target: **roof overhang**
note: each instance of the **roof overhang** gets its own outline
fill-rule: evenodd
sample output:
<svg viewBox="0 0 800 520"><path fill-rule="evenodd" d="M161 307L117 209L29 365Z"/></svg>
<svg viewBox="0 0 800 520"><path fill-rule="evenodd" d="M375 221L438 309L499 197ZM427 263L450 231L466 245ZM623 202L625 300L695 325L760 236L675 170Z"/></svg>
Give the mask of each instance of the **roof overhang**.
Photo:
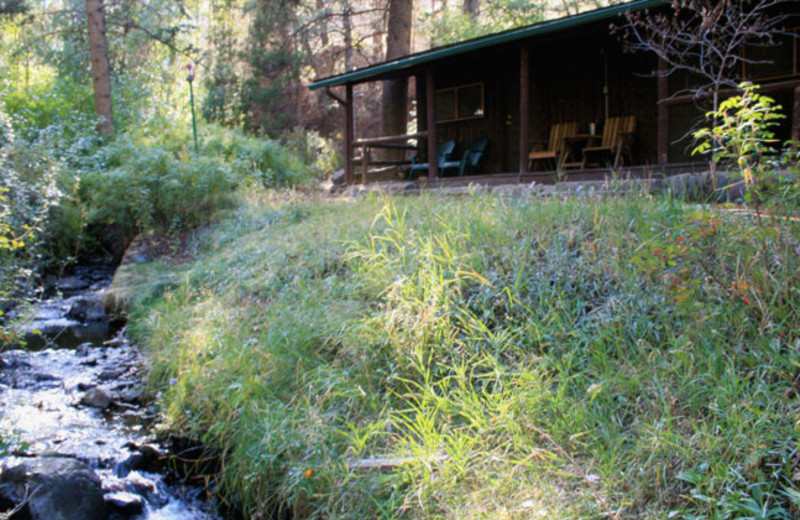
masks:
<svg viewBox="0 0 800 520"><path fill-rule="evenodd" d="M444 46L390 60L349 72L317 80L308 86L312 90L325 87L330 87L381 79L381 76L388 75L454 56L568 29L572 29L595 22L612 19L626 12L634 12L669 4L666 0L637 0L632 2L591 11L576 15L539 23Z"/></svg>

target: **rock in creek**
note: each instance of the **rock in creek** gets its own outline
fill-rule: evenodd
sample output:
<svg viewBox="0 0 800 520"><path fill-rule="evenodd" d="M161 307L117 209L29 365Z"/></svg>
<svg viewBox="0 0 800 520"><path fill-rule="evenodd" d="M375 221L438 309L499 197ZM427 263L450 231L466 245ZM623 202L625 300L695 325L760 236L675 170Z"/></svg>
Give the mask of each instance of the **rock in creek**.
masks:
<svg viewBox="0 0 800 520"><path fill-rule="evenodd" d="M111 405L112 399L111 395L108 389L98 386L88 389L81 399L81 403L87 406L103 409L107 408Z"/></svg>
<svg viewBox="0 0 800 520"><path fill-rule="evenodd" d="M109 510L125 516L133 516L142 513L145 507L145 501L141 496L131 493L123 491L106 494L105 501Z"/></svg>
<svg viewBox="0 0 800 520"><path fill-rule="evenodd" d="M83 322L97 322L106 320L107 317L102 302L102 295L86 295L73 298L69 300L69 308L66 313L66 317Z"/></svg>
<svg viewBox="0 0 800 520"><path fill-rule="evenodd" d="M75 459L63 457L33 459L11 468L4 468L0 476L0 496L6 501L16 505L28 500L24 508L32 520L104 520L106 516L106 506L104 501L100 478L86 464Z"/></svg>
<svg viewBox="0 0 800 520"><path fill-rule="evenodd" d="M60 279L56 284L58 288L63 291L76 291L88 288L90 284L89 280L76 276L68 276Z"/></svg>

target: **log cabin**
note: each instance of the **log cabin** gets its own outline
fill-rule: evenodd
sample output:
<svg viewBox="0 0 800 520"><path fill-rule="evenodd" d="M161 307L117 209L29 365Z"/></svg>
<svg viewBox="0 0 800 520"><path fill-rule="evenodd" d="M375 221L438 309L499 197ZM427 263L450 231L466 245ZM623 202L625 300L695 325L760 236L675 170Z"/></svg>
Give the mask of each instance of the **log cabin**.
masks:
<svg viewBox="0 0 800 520"><path fill-rule="evenodd" d="M611 28L625 24L625 13L670 8L664 0L639 0L526 26L417 53L315 81L308 88L325 89L344 107L344 175L346 184L369 181L372 167L386 164L374 150L382 148L408 149L429 163L426 168L415 167L411 171L423 173L414 181L436 185L470 182L515 182L604 179L608 176L662 176L704 170L708 163L692 155L691 129L702 119L709 106L694 94L680 94L692 79L688 73L665 74L665 66L653 52L631 52L625 40ZM787 117L775 131L780 141L800 138L800 40L796 30L789 29L776 36L774 46L752 50L760 53L758 63L741 66L736 78L751 80L782 106ZM360 84L407 77L415 96L415 131L403 136L357 137L354 126L354 91ZM432 160L447 142L457 143L452 157ZM483 149L464 164L471 145L483 142ZM798 10L799 2L789 3L789 10ZM331 89L344 89L342 96Z"/></svg>

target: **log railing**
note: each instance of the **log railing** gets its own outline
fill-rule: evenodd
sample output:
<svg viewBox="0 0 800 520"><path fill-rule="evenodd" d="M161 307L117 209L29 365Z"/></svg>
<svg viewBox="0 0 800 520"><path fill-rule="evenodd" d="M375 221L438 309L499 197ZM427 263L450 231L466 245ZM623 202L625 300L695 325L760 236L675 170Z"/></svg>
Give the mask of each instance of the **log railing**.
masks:
<svg viewBox="0 0 800 520"><path fill-rule="evenodd" d="M422 139L427 137L428 131L417 132L417 133L395 136L386 136L360 139L353 142L353 152L350 156L353 160L354 165L360 163L362 168L362 182L366 184L370 165L380 165L385 166L409 164L408 160L372 160L371 150L376 149L413 150L418 146L407 144L410 139ZM355 157L355 150L360 148L361 152L361 157Z"/></svg>

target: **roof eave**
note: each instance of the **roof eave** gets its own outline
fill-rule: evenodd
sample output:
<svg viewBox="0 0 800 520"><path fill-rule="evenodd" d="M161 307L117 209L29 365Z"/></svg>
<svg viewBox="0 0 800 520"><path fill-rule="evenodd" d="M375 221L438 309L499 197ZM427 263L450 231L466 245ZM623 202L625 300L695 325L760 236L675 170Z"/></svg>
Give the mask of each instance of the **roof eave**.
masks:
<svg viewBox="0 0 800 520"><path fill-rule="evenodd" d="M492 35L482 37L410 55L394 60L377 64L319 80L309 84L308 88L314 90L319 88L358 83L391 72L403 70L457 55L535 36L542 35L605 19L610 19L628 11L638 11L667 4L666 0L639 0L629 3L595 10L573 16L545 22Z"/></svg>

